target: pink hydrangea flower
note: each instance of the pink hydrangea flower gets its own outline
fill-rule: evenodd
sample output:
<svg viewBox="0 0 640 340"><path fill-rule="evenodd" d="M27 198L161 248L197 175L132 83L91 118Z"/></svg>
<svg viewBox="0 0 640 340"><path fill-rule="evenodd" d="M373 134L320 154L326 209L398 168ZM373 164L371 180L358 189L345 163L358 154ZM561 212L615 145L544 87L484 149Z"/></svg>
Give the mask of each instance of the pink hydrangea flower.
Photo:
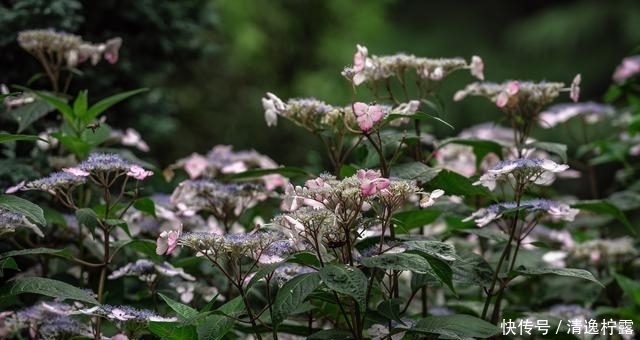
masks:
<svg viewBox="0 0 640 340"><path fill-rule="evenodd" d="M573 102L577 102L579 99L580 92L581 74L577 74L574 78L571 85L570 90L570 98L571 98Z"/></svg>
<svg viewBox="0 0 640 340"><path fill-rule="evenodd" d="M520 89L520 85L519 81L510 81L507 85L504 91L503 91L497 96L496 101L496 105L501 108L505 107L508 103L510 98L518 93Z"/></svg>
<svg viewBox="0 0 640 340"><path fill-rule="evenodd" d="M364 170L362 169L357 171L357 177L360 183L361 192L363 196L371 196L375 194L381 190L386 189L390 184L390 179L381 177L381 172L374 170Z"/></svg>
<svg viewBox="0 0 640 340"><path fill-rule="evenodd" d="M354 56L354 65L353 70L356 72L360 72L364 69L366 64L366 60L368 56L368 49L365 47L358 44L357 46L357 50Z"/></svg>
<svg viewBox="0 0 640 340"><path fill-rule="evenodd" d="M152 171L145 170L145 169L138 165L131 165L131 166L126 174L127 176L132 177L138 180L142 180L149 176L153 175Z"/></svg>
<svg viewBox="0 0 640 340"><path fill-rule="evenodd" d="M183 163L183 168L188 175L189 175L190 179L194 179L202 175L205 171L209 163L206 157L196 153L192 153Z"/></svg>
<svg viewBox="0 0 640 340"><path fill-rule="evenodd" d="M384 112L381 106L377 105L368 105L364 103L360 102L353 103L353 109L356 116L357 121L358 125L363 132L367 132L372 129L375 124L381 120L384 116Z"/></svg>
<svg viewBox="0 0 640 340"><path fill-rule="evenodd" d="M482 59L478 56L472 56L470 67L470 74L480 80L484 80L484 64Z"/></svg>
<svg viewBox="0 0 640 340"><path fill-rule="evenodd" d="M159 255L167 254L168 255L174 251L178 244L178 240L181 234L182 230L182 224L178 230L164 231L157 237L156 247L156 253Z"/></svg>
<svg viewBox="0 0 640 340"><path fill-rule="evenodd" d="M89 176L90 174L89 172L76 167L73 167L69 168L63 168L62 170L65 172L76 176L85 177Z"/></svg>
<svg viewBox="0 0 640 340"><path fill-rule="evenodd" d="M612 77L615 82L621 84L631 77L639 73L640 73L640 55L633 55L635 56L630 56L623 59L620 65L618 65Z"/></svg>
<svg viewBox="0 0 640 340"><path fill-rule="evenodd" d="M118 37L110 39L105 43L105 45L104 58L111 64L115 64L118 60L119 54L119 50L122 44L122 39Z"/></svg>

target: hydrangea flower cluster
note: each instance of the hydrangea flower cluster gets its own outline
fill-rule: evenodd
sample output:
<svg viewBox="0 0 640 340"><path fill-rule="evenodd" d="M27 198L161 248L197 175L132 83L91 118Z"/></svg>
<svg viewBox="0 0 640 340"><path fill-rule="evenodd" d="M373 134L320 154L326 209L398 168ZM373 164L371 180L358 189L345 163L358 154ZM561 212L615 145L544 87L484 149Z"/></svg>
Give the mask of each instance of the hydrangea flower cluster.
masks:
<svg viewBox="0 0 640 340"><path fill-rule="evenodd" d="M251 183L224 183L216 181L203 179L201 180L188 180L181 182L171 195L170 201L177 208L181 215L186 216L191 216L200 211L207 211L211 213L220 220L224 220L238 217L244 211L267 197L261 188Z"/></svg>
<svg viewBox="0 0 640 340"><path fill-rule="evenodd" d="M380 56L369 56L368 49L362 45L357 45L357 50L354 56L354 62L352 67L345 68L342 75L349 79L355 85L387 79L393 77L400 76L407 70L415 70L416 74L422 79L433 81L440 81L456 70L465 69L470 69L472 75L481 80L485 79L483 73L484 68L484 64L481 58L477 56L473 56L468 64L463 58L444 58L434 59L417 57L413 55L400 54Z"/></svg>
<svg viewBox="0 0 640 340"><path fill-rule="evenodd" d="M628 79L640 73L640 55L634 55L624 58L622 61L616 68L612 77L612 78L616 83L621 84L625 83Z"/></svg>
<svg viewBox="0 0 640 340"><path fill-rule="evenodd" d="M97 315L105 317L110 320L114 321L127 323L128 322L136 323L159 322L173 322L177 321L177 317L166 317L145 309L138 309L128 306L114 306L105 304L100 306L97 306L79 311L83 314L92 315Z"/></svg>
<svg viewBox="0 0 640 340"><path fill-rule="evenodd" d="M539 124L544 128L550 128L567 121L574 117L581 116L588 123L595 123L609 117L614 116L615 110L611 105L595 103L596 102L587 102L583 103L559 104L552 106L539 114Z"/></svg>
<svg viewBox="0 0 640 340"><path fill-rule="evenodd" d="M187 273L181 268L177 268L167 262L164 262L160 264L153 263L152 261L145 259L140 259L135 262L129 263L113 271L108 277L108 279L112 280L127 276L133 276L137 277L144 282L154 282L159 276L170 277L179 277L185 280L194 281L195 277Z"/></svg>
<svg viewBox="0 0 640 340"><path fill-rule="evenodd" d="M122 39L118 37L110 39L103 43L97 44L83 41L81 37L72 34L50 30L27 30L19 32L17 40L19 44L23 49L37 57L39 59L48 56L54 60L66 60L67 66L74 67L90 58L92 65L96 65L103 58L112 64L117 63L119 50L122 44Z"/></svg>
<svg viewBox="0 0 640 340"><path fill-rule="evenodd" d="M278 167L278 164L272 159L253 150L249 150L233 151L232 147L227 145L216 145L205 155L194 153L187 157L179 160L165 171L165 176L172 177L171 172L174 169L181 168L186 172L190 179L207 178L213 178L222 175L241 173L251 169L273 169ZM271 191L279 187L284 187L288 181L286 178L278 174L271 174L260 177L267 191Z"/></svg>
<svg viewBox="0 0 640 340"><path fill-rule="evenodd" d="M124 174L129 177L132 177L138 180L142 180L153 174L153 172L145 169L139 165L125 160L120 156L116 154L102 153L93 153L89 155L88 159L73 167L67 168L63 168L63 171L76 176L85 177L89 176L93 174L116 173L117 175Z"/></svg>
<svg viewBox="0 0 640 340"><path fill-rule="evenodd" d="M44 235L42 231L23 214L18 212L8 210L0 207L0 236L6 233L11 233L15 232L16 228L20 228L22 227L27 228L35 232L38 236L43 237Z"/></svg>
<svg viewBox="0 0 640 340"><path fill-rule="evenodd" d="M479 209L470 216L463 220L468 221L473 220L480 228L502 217L505 213L513 210L519 208L525 209L529 214L542 212L547 214L553 220L573 221L580 210L572 208L567 204L544 199L536 199L532 200L522 201L519 204L515 202L505 202L492 205L488 207Z"/></svg>
<svg viewBox="0 0 640 340"><path fill-rule="evenodd" d="M517 159L507 160L498 163L481 176L473 185L482 185L492 190L495 189L497 181L510 181L514 186L519 185L535 184L542 185L550 185L555 179L555 174L567 170L569 166L565 164L558 164L551 160L547 159L538 159L521 158Z"/></svg>
<svg viewBox="0 0 640 340"><path fill-rule="evenodd" d="M6 311L0 313L0 337L5 338L12 334L18 334L23 331L28 332L30 338L35 339L57 339L79 337L93 337L92 330L85 324L74 318L72 315L77 314L77 307L60 302L50 301L48 302L42 302L27 308L17 311Z"/></svg>

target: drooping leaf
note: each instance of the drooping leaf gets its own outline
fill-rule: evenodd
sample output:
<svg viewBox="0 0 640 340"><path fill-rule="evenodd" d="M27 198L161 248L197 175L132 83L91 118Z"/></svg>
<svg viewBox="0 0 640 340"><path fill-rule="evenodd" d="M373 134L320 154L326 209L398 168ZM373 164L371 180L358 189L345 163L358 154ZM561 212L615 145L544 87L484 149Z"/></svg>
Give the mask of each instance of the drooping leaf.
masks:
<svg viewBox="0 0 640 340"><path fill-rule="evenodd" d="M460 284L468 284L480 286L487 285L491 280L493 272L492 268L483 257L477 254L469 252L459 255L459 259L452 264L453 276L453 281Z"/></svg>
<svg viewBox="0 0 640 340"><path fill-rule="evenodd" d="M88 90L81 90L78 94L73 104L73 108L75 115L80 121L85 122L87 114L88 104Z"/></svg>
<svg viewBox="0 0 640 340"><path fill-rule="evenodd" d="M207 316L197 327L198 340L218 340L223 338L234 326L236 318L244 312L245 308L241 297L236 297L217 309L215 314Z"/></svg>
<svg viewBox="0 0 640 340"><path fill-rule="evenodd" d="M43 100L35 100L34 102L15 108L13 108L9 111L14 120L18 123L18 127L17 132L19 133L23 131L40 119L55 109L54 107L47 102Z"/></svg>
<svg viewBox="0 0 640 340"><path fill-rule="evenodd" d="M411 271L411 272L423 274L429 273L433 273L428 261L424 257L417 254L402 252L404 253L385 253L369 257L362 258L361 262L364 266L372 268L378 268L386 270Z"/></svg>
<svg viewBox="0 0 640 340"><path fill-rule="evenodd" d="M29 201L13 195L0 195L0 207L5 209L11 211L17 212L23 215L32 222L41 225L45 225L46 223L44 216L43 210L37 205Z"/></svg>
<svg viewBox="0 0 640 340"><path fill-rule="evenodd" d="M83 225L93 232L99 224L99 220L97 215L93 209L87 208L81 208L76 210L75 214L79 225Z"/></svg>
<svg viewBox="0 0 640 340"><path fill-rule="evenodd" d="M631 279L625 276L615 273L613 276L620 287L627 295L633 299L634 303L638 306L640 306L640 282Z"/></svg>
<svg viewBox="0 0 640 340"><path fill-rule="evenodd" d="M150 216L155 217L156 217L155 203L151 198L147 197L137 198L133 205L136 209Z"/></svg>
<svg viewBox="0 0 640 340"><path fill-rule="evenodd" d="M21 277L7 283L0 291L0 297L4 297L27 293L31 293L44 295L64 300L74 300L96 305L100 303L87 291L73 286L64 282L46 278L38 277Z"/></svg>
<svg viewBox="0 0 640 340"><path fill-rule="evenodd" d="M419 181L424 183L429 181L436 177L440 171L439 169L432 168L420 162L413 162L409 163L406 163L394 165L391 167L390 172L392 177L396 177L402 179Z"/></svg>
<svg viewBox="0 0 640 340"><path fill-rule="evenodd" d="M439 259L445 261L453 261L457 259L457 258L454 246L450 244L444 242L427 240L419 240L417 241L407 241L403 243L411 249L418 250L428 255Z"/></svg>
<svg viewBox="0 0 640 340"><path fill-rule="evenodd" d="M436 278L437 278L451 290L455 295L456 293L455 288L452 281L453 275L453 271L450 264L435 257L429 256L425 256L430 265Z"/></svg>
<svg viewBox="0 0 640 340"><path fill-rule="evenodd" d="M637 230L631 224L623 212L619 208L612 204L606 201L600 200L583 200L570 205L575 208L591 211L600 214L606 214L611 216L615 218L625 226L633 235L637 235Z"/></svg>
<svg viewBox="0 0 640 340"><path fill-rule="evenodd" d="M389 319L397 322L401 324L405 323L401 319L401 306L405 304L404 299L396 298L384 300L377 306L376 310L382 315Z"/></svg>
<svg viewBox="0 0 640 340"><path fill-rule="evenodd" d="M36 91L35 94L47 102L58 110L69 123L74 122L75 118L76 118L73 110L71 106L67 104L66 100L60 98L54 95L44 92L40 91Z"/></svg>
<svg viewBox="0 0 640 340"><path fill-rule="evenodd" d="M593 282L603 287L605 286L593 276L593 274L588 271L583 269L569 268L530 268L519 267L514 272L525 275L541 275L550 274L571 277L579 278Z"/></svg>
<svg viewBox="0 0 640 340"><path fill-rule="evenodd" d="M34 141L39 140L39 137L34 135L14 134L4 133L0 133L0 143L4 143L7 142L24 140L27 141Z"/></svg>
<svg viewBox="0 0 640 340"><path fill-rule="evenodd" d="M161 293L157 293L167 304L167 305L181 317L185 319L188 319L196 317L199 314L198 311L189 306L174 300L165 295Z"/></svg>
<svg viewBox="0 0 640 340"><path fill-rule="evenodd" d="M319 273L322 280L327 286L329 288L339 293L348 295L354 298L362 310L365 310L366 296L365 288L367 284L367 278L361 270L352 266L331 264L320 269Z"/></svg>
<svg viewBox="0 0 640 340"><path fill-rule="evenodd" d="M392 218L397 228L401 230L406 232L413 229L419 228L432 223L436 221L441 214L441 211L429 209L424 209L420 210L405 211L394 214Z"/></svg>
<svg viewBox="0 0 640 340"><path fill-rule="evenodd" d="M315 273L307 273L299 275L288 281L279 289L274 301L272 308L272 313L271 318L274 325L280 324L289 314L293 312L304 302L308 295L316 289L320 284L320 274L313 272Z"/></svg>
<svg viewBox="0 0 640 340"><path fill-rule="evenodd" d="M85 117L83 123L87 124L95 119L100 114L112 106L130 97L140 93L149 90L145 88L119 93L101 100L93 105L88 109Z"/></svg>
<svg viewBox="0 0 640 340"><path fill-rule="evenodd" d="M8 257L28 255L38 255L42 254L59 256L65 258L70 258L72 255L70 250L65 248L65 249L40 248L28 248L30 249L16 250L7 252L0 254L0 259Z"/></svg>
<svg viewBox="0 0 640 340"><path fill-rule="evenodd" d="M428 182L426 186L427 190L443 189L447 195L458 195L467 197L474 195L478 195L487 197L491 197L491 194L488 189L481 185L473 185L473 182L468 178L455 172L444 169L440 171L437 176Z"/></svg>
<svg viewBox="0 0 640 340"><path fill-rule="evenodd" d="M484 320L470 315L459 314L454 315L440 316L431 316L418 320L416 324L412 327L400 327L411 333L430 334L439 335L443 338L454 339L483 338L489 338L499 333L500 329L496 326Z"/></svg>
<svg viewBox="0 0 640 340"><path fill-rule="evenodd" d="M182 326L175 323L159 322L149 322L147 326L150 332L151 332L157 336L162 340L198 340L198 335L196 329L196 327L192 325Z"/></svg>
<svg viewBox="0 0 640 340"><path fill-rule="evenodd" d="M546 142L535 141L537 142L528 143L524 146L525 148L538 149L546 151L559 156L563 163L567 162L567 147L565 144Z"/></svg>

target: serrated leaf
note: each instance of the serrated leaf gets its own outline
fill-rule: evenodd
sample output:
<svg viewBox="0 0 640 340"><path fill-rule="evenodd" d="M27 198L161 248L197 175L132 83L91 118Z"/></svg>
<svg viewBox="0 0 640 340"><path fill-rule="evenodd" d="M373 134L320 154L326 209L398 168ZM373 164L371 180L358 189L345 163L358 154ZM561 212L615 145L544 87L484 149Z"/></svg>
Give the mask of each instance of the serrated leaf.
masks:
<svg viewBox="0 0 640 340"><path fill-rule="evenodd" d="M172 299L161 293L157 294L166 302L168 306L180 316L185 319L188 319L196 317L199 314L198 311L187 305L181 303Z"/></svg>
<svg viewBox="0 0 640 340"><path fill-rule="evenodd" d="M198 340L217 340L221 339L232 329L236 319L238 317L244 312L245 308L241 297L236 297L217 309L216 312L223 315L214 314L205 318L204 321L197 326Z"/></svg>
<svg viewBox="0 0 640 340"><path fill-rule="evenodd" d="M423 209L421 210L417 210L407 211L401 212L394 214L392 218L398 229L406 232L413 229L423 227L436 221L441 214L441 212L436 210L428 209Z"/></svg>
<svg viewBox="0 0 640 340"><path fill-rule="evenodd" d="M367 278L363 272L359 269L354 267L343 265L337 265L331 264L320 269L319 273L322 280L327 286L328 288L340 293L352 296L364 312L366 305L366 295L365 288L367 284Z"/></svg>
<svg viewBox="0 0 640 340"><path fill-rule="evenodd" d="M59 256L65 258L70 258L72 255L70 249L63 249L41 248L29 248L31 249L16 250L7 252L0 254L0 259L8 257L27 255L36 255L43 254L54 255Z"/></svg>
<svg viewBox="0 0 640 340"><path fill-rule="evenodd" d="M253 274L251 279L247 285L246 288L247 291L253 287L256 283L266 277L280 266L286 264L286 262L275 262L262 267Z"/></svg>
<svg viewBox="0 0 640 340"><path fill-rule="evenodd" d="M615 218L625 226L633 235L637 235L636 229L630 223L623 212L616 206L606 201L600 200L583 200L585 201L580 201L571 205L574 209L575 208L591 211L600 214L606 214L611 216Z"/></svg>
<svg viewBox="0 0 640 340"><path fill-rule="evenodd" d="M528 143L523 147L530 149L538 149L552 153L558 155L561 159L563 163L567 162L567 146L564 144L547 142L543 142L535 141L537 142Z"/></svg>
<svg viewBox="0 0 640 340"><path fill-rule="evenodd" d="M43 210L37 205L29 201L13 195L0 195L0 207L10 211L17 212L23 215L32 222L41 225L45 225L46 223L44 216Z"/></svg>
<svg viewBox="0 0 640 340"><path fill-rule="evenodd" d="M478 195L487 197L491 197L490 191L482 185L473 185L473 182L469 178L454 172L445 169L439 172L438 175L427 183L426 188L430 190L440 189L444 190L447 195L458 195L467 197L471 195Z"/></svg>
<svg viewBox="0 0 640 340"><path fill-rule="evenodd" d="M420 162L412 162L410 163L406 163L394 165L391 167L390 172L392 177L396 177L402 179L419 181L424 183L429 181L436 177L440 171L440 170L428 166Z"/></svg>
<svg viewBox="0 0 640 340"><path fill-rule="evenodd" d="M453 281L460 284L470 284L479 286L483 286L489 284L492 278L493 270L492 268L482 256L474 253L468 253L458 256L461 258L452 264L453 276Z"/></svg>
<svg viewBox="0 0 640 340"><path fill-rule="evenodd" d="M149 322L147 326L150 332L160 337L161 340L198 340L198 335L195 326L191 325L184 326L180 326L174 323L160 322Z"/></svg>
<svg viewBox="0 0 640 340"><path fill-rule="evenodd" d="M156 217L155 202L151 199L147 197L141 197L143 198L139 198L134 202L133 206L138 210L150 216L155 217Z"/></svg>
<svg viewBox="0 0 640 340"><path fill-rule="evenodd" d="M85 290L78 288L64 282L46 278L38 277L21 277L7 283L0 291L0 297L4 297L27 293L31 293L43 295L65 300L74 300L96 305L100 304L92 295Z"/></svg>
<svg viewBox="0 0 640 340"><path fill-rule="evenodd" d="M437 334L450 339L485 338L492 337L500 332L500 328L484 320L470 315L459 314L444 316L432 316L421 319L412 327L400 327L411 333L432 334Z"/></svg>
<svg viewBox="0 0 640 340"><path fill-rule="evenodd" d="M404 253L386 253L364 258L361 259L361 264L367 267L388 270L409 271L422 274L433 273L428 261L424 257L417 254L402 252Z"/></svg>
<svg viewBox="0 0 640 340"><path fill-rule="evenodd" d="M132 96L148 90L149 89L144 88L139 89L120 93L106 98L101 100L93 105L88 109L84 120L85 124L94 120L100 114L112 106Z"/></svg>
<svg viewBox="0 0 640 340"><path fill-rule="evenodd" d="M376 308L377 312L389 319L397 322L401 324L405 324L401 319L401 306L405 303L404 299L396 298L392 298L394 299L385 300L380 303Z"/></svg>
<svg viewBox="0 0 640 340"><path fill-rule="evenodd" d="M541 275L550 274L571 277L579 278L593 282L603 287L604 289L604 285L593 276L593 274L588 271L583 269L567 268L529 268L519 267L514 271L520 274L527 275Z"/></svg>
<svg viewBox="0 0 640 340"><path fill-rule="evenodd" d="M75 213L78 223L87 227L92 233L96 230L94 229L99 226L99 219L96 213L92 209L88 208L79 208Z"/></svg>
<svg viewBox="0 0 640 340"><path fill-rule="evenodd" d="M640 306L640 282L631 279L625 276L615 273L613 276L620 287L627 295L633 299L634 303L638 306Z"/></svg>
<svg viewBox="0 0 640 340"><path fill-rule="evenodd" d="M455 294L457 294L453 285L452 279L453 277L453 271L450 265L446 262L434 257L428 256L425 257L433 271L434 276L440 280L444 284Z"/></svg>
<svg viewBox="0 0 640 340"><path fill-rule="evenodd" d="M54 110L54 107L45 101L43 100L36 100L33 102L16 108L12 108L9 112L12 117L18 123L18 127L17 132L19 133L25 130L35 122Z"/></svg>
<svg viewBox="0 0 640 340"><path fill-rule="evenodd" d="M438 241L424 240L420 240L418 241L406 241L403 243L411 249L418 250L430 256L446 261L453 261L457 259L455 248L450 244Z"/></svg>
<svg viewBox="0 0 640 340"><path fill-rule="evenodd" d="M279 289L274 301L272 308L272 313L271 317L274 325L280 324L289 314L293 312L304 302L308 295L316 289L320 284L320 275L314 272L299 275L288 281Z"/></svg>

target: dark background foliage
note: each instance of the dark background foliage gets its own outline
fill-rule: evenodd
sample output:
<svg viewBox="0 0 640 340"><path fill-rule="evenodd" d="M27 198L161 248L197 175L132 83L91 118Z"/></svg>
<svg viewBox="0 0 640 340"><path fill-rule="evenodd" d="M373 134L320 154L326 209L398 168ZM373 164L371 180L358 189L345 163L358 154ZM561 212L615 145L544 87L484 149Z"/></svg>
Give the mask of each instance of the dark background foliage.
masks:
<svg viewBox="0 0 640 340"><path fill-rule="evenodd" d="M118 92L146 86L152 90L108 111L108 123L119 128L136 127L152 145L148 157L163 166L194 151L204 152L216 144L231 144L237 149L255 148L282 163L310 166L317 170L325 168L316 142L285 122L274 128L266 128L259 99L269 90L283 98L312 96L333 104L345 104L351 100L351 88L339 73L344 66L351 63L356 43L367 45L371 54L387 54L399 51L430 57L444 57L480 55L485 60L487 80L500 82L512 78L569 82L575 73L583 74L583 100L599 100L607 88L614 66L640 42L640 5L637 1L553 0L440 2L408 0L353 1L329 0L274 1L252 0L123 1L32 0L0 1L0 82L42 88L47 86L43 78L30 82L30 77L40 72L37 61L19 48L14 38L21 29L52 28L80 35L87 41L99 42L117 35L124 39L120 60L115 66L103 62L95 67L83 67L84 75L75 79L70 93L75 94L79 89L88 88L93 101ZM485 101L472 99L452 105L448 96L446 119L457 131L435 124L433 133L450 137L469 124L500 118L499 113ZM446 83L444 93L449 96L472 79L461 73ZM544 138L563 141L551 131ZM358 98L367 100L366 91L361 91Z"/></svg>

